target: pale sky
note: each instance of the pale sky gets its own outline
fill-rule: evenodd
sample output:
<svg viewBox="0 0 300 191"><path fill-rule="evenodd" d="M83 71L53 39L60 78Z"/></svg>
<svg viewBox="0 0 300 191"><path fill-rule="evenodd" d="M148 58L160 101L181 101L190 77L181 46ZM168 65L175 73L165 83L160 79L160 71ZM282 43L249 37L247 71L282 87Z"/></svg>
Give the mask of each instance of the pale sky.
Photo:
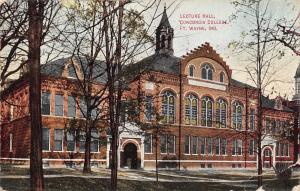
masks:
<svg viewBox="0 0 300 191"><path fill-rule="evenodd" d="M209 24L180 24L180 20L208 20L206 19L199 19L181 18L183 14L212 14L216 18L213 20L228 20L229 16L234 12L234 8L230 0L182 0L176 9L175 6L171 7L167 11L170 23L174 29L175 36L174 43L174 51L176 56L181 56L205 42L209 42L213 47L224 59L233 71L233 78L248 83L252 83L247 73L243 72L245 69L245 63L242 63L243 57L233 56L232 52L228 49L228 43L239 38L242 31L247 31L248 24L241 19L232 23L220 25L215 25L218 29L214 31L208 30L202 31L181 30L183 26L187 27L192 26L203 26L207 28ZM275 84L271 84L266 92L268 95L270 92L273 85L275 89L282 97L287 94L291 100L294 91L294 75L297 67L300 62L300 57L292 54L290 50L288 53L276 66L277 71L276 78L284 82L278 82ZM290 0L290 3L288 4L281 0L270 0L270 2L272 13L278 17L295 18L300 9L300 3L296 0ZM173 1L165 0L167 6ZM295 5L296 9L292 10L291 5ZM160 18L155 22L159 23ZM289 8L284 9L287 5ZM163 3L162 5L161 12L163 8Z"/></svg>
<svg viewBox="0 0 300 191"><path fill-rule="evenodd" d="M213 47L223 58L233 71L233 78L250 84L252 83L248 75L245 71L245 65L248 64L242 61L244 58L240 56L234 56L228 47L228 43L234 40L238 40L242 31L247 31L248 24L244 22L242 18L233 22L229 22L229 17L235 10L230 0L162 0L159 12L163 12L163 4L170 6L172 2L176 2L167 11L170 23L174 29L175 36L174 43L174 51L176 56L180 57L195 48L208 41ZM290 99L294 93L294 75L297 67L300 62L300 57L292 54L290 50L288 53L276 66L277 71L275 78L283 82L278 82L269 86L266 93L269 94L273 85L278 94L284 96L286 93ZM299 0L270 0L271 12L278 17L295 18L300 9L300 4ZM196 20L204 20L225 21L229 24L213 24L216 26L216 30L208 30L208 27L212 24L184 24L179 22L195 21ZM203 14L208 15L213 15L213 19L202 18L198 19L188 18L181 18L189 14L198 14L203 18ZM190 30L189 26L201 27L205 27L207 30ZM160 21L160 17L155 20L152 29L153 32ZM66 4L68 4L74 0L62 0ZM292 6L296 6L296 10L292 10ZM145 3L151 0L143 0ZM147 20L147 15L145 15L145 19Z"/></svg>

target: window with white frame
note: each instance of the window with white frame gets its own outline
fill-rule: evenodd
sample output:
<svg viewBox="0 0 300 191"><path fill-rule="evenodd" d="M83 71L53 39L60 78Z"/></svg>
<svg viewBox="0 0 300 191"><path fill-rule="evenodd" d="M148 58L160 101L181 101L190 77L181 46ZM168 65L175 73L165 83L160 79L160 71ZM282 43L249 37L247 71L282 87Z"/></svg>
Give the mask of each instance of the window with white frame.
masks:
<svg viewBox="0 0 300 191"><path fill-rule="evenodd" d="M160 135L160 153L167 153L167 136L165 133L164 135Z"/></svg>
<svg viewBox="0 0 300 191"><path fill-rule="evenodd" d="M55 141L54 150L57 151L62 151L63 149L63 129L55 129L54 132L54 143Z"/></svg>
<svg viewBox="0 0 300 191"><path fill-rule="evenodd" d="M170 91L165 91L162 98L162 112L163 118L162 122L164 123L168 123L172 124L175 123L175 95Z"/></svg>
<svg viewBox="0 0 300 191"><path fill-rule="evenodd" d="M144 143L144 152L147 153L152 153L152 134L148 133L145 134Z"/></svg>
<svg viewBox="0 0 300 191"><path fill-rule="evenodd" d="M200 154L203 154L201 155L206 154L206 141L204 137L199 137L198 140L200 147Z"/></svg>
<svg viewBox="0 0 300 191"><path fill-rule="evenodd" d="M9 152L13 152L13 135L11 132L9 135Z"/></svg>
<svg viewBox="0 0 300 191"><path fill-rule="evenodd" d="M50 115L50 94L51 96L50 92L42 92L41 97L41 114L44 115Z"/></svg>
<svg viewBox="0 0 300 191"><path fill-rule="evenodd" d="M197 154L198 152L198 137L194 136L192 136L192 142L191 140L192 144L192 154Z"/></svg>
<svg viewBox="0 0 300 191"><path fill-rule="evenodd" d="M55 115L58 116L63 116L64 108L64 99L63 94L56 94L55 97Z"/></svg>
<svg viewBox="0 0 300 191"><path fill-rule="evenodd" d="M145 117L146 121L151 121L153 117L153 111L154 113L153 108L153 97L151 96L146 96L145 101Z"/></svg>
<svg viewBox="0 0 300 191"><path fill-rule="evenodd" d="M212 138L208 137L207 139L206 137L207 145L207 154L211 154L209 155L213 154L213 149Z"/></svg>
<svg viewBox="0 0 300 191"><path fill-rule="evenodd" d="M75 96L70 96L69 94L68 99L68 115L66 116L71 117L76 117L76 100Z"/></svg>
<svg viewBox="0 0 300 191"><path fill-rule="evenodd" d="M289 156L289 143L278 143L277 141L276 146L276 156L286 157Z"/></svg>
<svg viewBox="0 0 300 191"><path fill-rule="evenodd" d="M221 141L221 155L226 155L227 153L227 139L226 138L222 138Z"/></svg>
<svg viewBox="0 0 300 191"><path fill-rule="evenodd" d="M75 142L76 144L75 139L75 132L74 130L71 130L67 131L67 151L74 152L75 150Z"/></svg>
<svg viewBox="0 0 300 191"><path fill-rule="evenodd" d="M190 65L189 68L189 75L190 77L194 77L194 73L195 67L192 65Z"/></svg>
<svg viewBox="0 0 300 191"><path fill-rule="evenodd" d="M216 126L219 128L226 128L227 124L227 104L225 100L223 99L218 99L216 105Z"/></svg>
<svg viewBox="0 0 300 191"><path fill-rule="evenodd" d="M232 155L242 155L242 140L238 139L234 139L233 142Z"/></svg>
<svg viewBox="0 0 300 191"><path fill-rule="evenodd" d="M250 140L249 149L249 155L254 155L255 151L255 140Z"/></svg>
<svg viewBox="0 0 300 191"><path fill-rule="evenodd" d="M13 120L14 118L14 106L13 105L9 105L9 120Z"/></svg>
<svg viewBox="0 0 300 191"><path fill-rule="evenodd" d="M211 80L213 79L213 74L212 76L213 71L212 67L208 64L204 64L201 69L201 73L202 79Z"/></svg>
<svg viewBox="0 0 300 191"><path fill-rule="evenodd" d="M207 127L212 127L213 110L213 102L211 98L207 96L202 98L202 112L201 112L202 114L201 125Z"/></svg>
<svg viewBox="0 0 300 191"><path fill-rule="evenodd" d="M198 106L198 99L195 95L191 94L189 94L185 99L185 124L190 125L197 125Z"/></svg>
<svg viewBox="0 0 300 191"><path fill-rule="evenodd" d="M96 129L92 129L91 132L91 138L90 151L93 152L99 152L99 131Z"/></svg>
<svg viewBox="0 0 300 191"><path fill-rule="evenodd" d="M83 96L81 97L80 98L80 104L79 102L80 110L80 117L84 118L85 116L86 118L87 106L87 105Z"/></svg>
<svg viewBox="0 0 300 191"><path fill-rule="evenodd" d="M175 136L173 135L167 135L167 141L168 139L167 145L167 149L169 154L175 154L175 148L176 150L175 145Z"/></svg>
<svg viewBox="0 0 300 191"><path fill-rule="evenodd" d="M86 135L84 131L80 131L79 136L79 152L85 152L85 145L86 139Z"/></svg>
<svg viewBox="0 0 300 191"><path fill-rule="evenodd" d="M233 128L236 129L241 130L242 128L242 119L243 107L241 103L237 101L236 100L233 104L233 114L232 118Z"/></svg>
<svg viewBox="0 0 300 191"><path fill-rule="evenodd" d="M45 151L49 151L50 149L50 129L48 128L42 128L42 150Z"/></svg>
<svg viewBox="0 0 300 191"><path fill-rule="evenodd" d="M266 118L266 125L264 131L267 135L270 131L271 129L271 119L270 118Z"/></svg>
<svg viewBox="0 0 300 191"><path fill-rule="evenodd" d="M255 110L254 109L250 109L250 122L249 127L251 131L255 130Z"/></svg>
<svg viewBox="0 0 300 191"><path fill-rule="evenodd" d="M185 136L185 140L184 145L185 143L184 148L184 153L186 154L190 154L190 136Z"/></svg>
<svg viewBox="0 0 300 191"><path fill-rule="evenodd" d="M215 143L215 153L216 155L220 155L221 149L221 138L216 138L214 139L215 141L214 145Z"/></svg>

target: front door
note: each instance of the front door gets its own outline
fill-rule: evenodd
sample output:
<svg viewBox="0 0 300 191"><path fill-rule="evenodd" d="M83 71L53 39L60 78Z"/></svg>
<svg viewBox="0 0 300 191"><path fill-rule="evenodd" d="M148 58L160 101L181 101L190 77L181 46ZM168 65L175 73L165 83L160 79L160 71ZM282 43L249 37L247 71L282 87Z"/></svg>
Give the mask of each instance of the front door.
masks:
<svg viewBox="0 0 300 191"><path fill-rule="evenodd" d="M122 163L122 167L132 169L137 169L137 149L136 145L132 143L129 143L125 145L124 150Z"/></svg>

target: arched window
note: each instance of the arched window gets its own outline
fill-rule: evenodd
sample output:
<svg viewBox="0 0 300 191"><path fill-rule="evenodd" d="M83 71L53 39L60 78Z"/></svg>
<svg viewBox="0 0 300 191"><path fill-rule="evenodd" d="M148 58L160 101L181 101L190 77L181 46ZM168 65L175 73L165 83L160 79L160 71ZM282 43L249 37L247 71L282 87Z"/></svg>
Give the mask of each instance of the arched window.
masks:
<svg viewBox="0 0 300 191"><path fill-rule="evenodd" d="M193 94L189 94L185 99L185 124L192 125L197 125L197 121L198 107L198 98L194 95Z"/></svg>
<svg viewBox="0 0 300 191"><path fill-rule="evenodd" d="M223 84L225 76L223 72L221 72L220 75L220 82L222 82Z"/></svg>
<svg viewBox="0 0 300 191"><path fill-rule="evenodd" d="M171 41L172 40L170 35L168 38L168 48L172 48Z"/></svg>
<svg viewBox="0 0 300 191"><path fill-rule="evenodd" d="M236 100L233 104L233 119L232 117L233 127L234 129L238 129L238 130L242 129L242 119L243 107L241 103L237 101Z"/></svg>
<svg viewBox="0 0 300 191"><path fill-rule="evenodd" d="M194 77L194 71L195 67L192 65L190 65L189 68L189 76Z"/></svg>
<svg viewBox="0 0 300 191"><path fill-rule="evenodd" d="M175 96L171 91L168 91L164 92L162 100L162 112L163 118L162 122L164 123L168 123L172 124L175 123Z"/></svg>
<svg viewBox="0 0 300 191"><path fill-rule="evenodd" d="M75 66L71 64L68 66L68 73L69 77L74 78L76 78L76 73Z"/></svg>
<svg viewBox="0 0 300 191"><path fill-rule="evenodd" d="M166 41L165 35L162 35L161 40L161 48L164 48L165 46L165 39Z"/></svg>
<svg viewBox="0 0 300 191"><path fill-rule="evenodd" d="M213 102L211 98L209 97L205 97L203 98L202 99L202 116L201 125L204 126L208 127L212 127L212 120Z"/></svg>
<svg viewBox="0 0 300 191"><path fill-rule="evenodd" d="M216 126L219 128L226 128L227 124L227 105L226 101L222 99L218 99L217 103L216 104Z"/></svg>
<svg viewBox="0 0 300 191"><path fill-rule="evenodd" d="M201 71L202 79L211 80L212 80L212 74L213 70L211 66L208 64L204 64L202 67Z"/></svg>

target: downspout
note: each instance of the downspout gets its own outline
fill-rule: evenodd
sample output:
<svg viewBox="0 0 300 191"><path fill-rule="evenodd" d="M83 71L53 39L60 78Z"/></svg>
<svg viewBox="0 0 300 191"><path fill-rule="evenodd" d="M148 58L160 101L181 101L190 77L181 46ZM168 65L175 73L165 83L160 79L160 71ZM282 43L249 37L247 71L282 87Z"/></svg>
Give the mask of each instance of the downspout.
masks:
<svg viewBox="0 0 300 191"><path fill-rule="evenodd" d="M246 151L247 145L247 134L249 122L248 119L248 111L249 109L248 106L249 108L248 103L248 89L247 84L245 89L246 91L246 119L245 134L244 153L244 166L246 169L247 165L246 163L247 159L247 149ZM248 148L249 150L249 145Z"/></svg>
<svg viewBox="0 0 300 191"><path fill-rule="evenodd" d="M179 67L179 72L180 72L179 76L180 80L180 88L179 95L180 93L179 108L179 136L178 134L179 138L179 144L178 142L179 148L179 153L178 157L179 165L179 172L181 169L181 135L182 119L182 87L183 89L182 84L182 64L180 60Z"/></svg>

